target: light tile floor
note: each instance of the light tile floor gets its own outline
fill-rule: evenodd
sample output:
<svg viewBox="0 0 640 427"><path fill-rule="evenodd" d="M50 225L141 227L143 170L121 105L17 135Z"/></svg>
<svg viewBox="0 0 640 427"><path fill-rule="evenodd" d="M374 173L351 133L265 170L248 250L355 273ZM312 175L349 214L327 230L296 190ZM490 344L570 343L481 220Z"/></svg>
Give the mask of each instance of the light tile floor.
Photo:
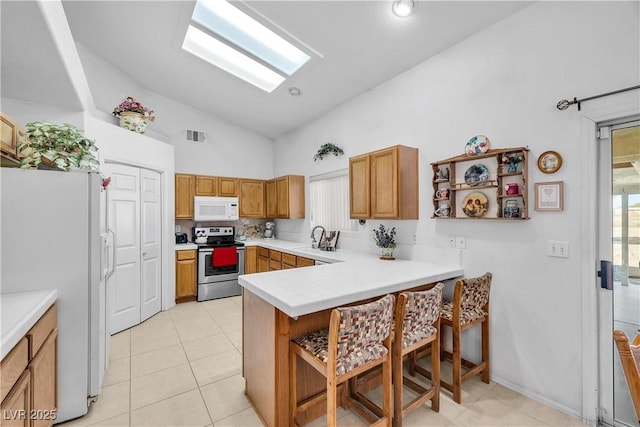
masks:
<svg viewBox="0 0 640 427"><path fill-rule="evenodd" d="M110 342L109 367L105 377L101 396L85 416L59 425L66 427L91 426L232 426L258 427L262 425L244 394L244 381L241 375L241 297L180 304L169 311L160 313L138 326L114 335ZM494 383L484 384L477 377L466 382L463 388L463 405L458 405L451 400L447 391L442 391L440 413L435 413L426 406L409 415L404 426L584 426L580 421ZM364 426L363 421L351 412L339 409L339 426ZM314 427L325 425L325 417L313 421L307 426ZM371 396L372 400L378 398L376 389ZM445 362L442 375L447 375Z"/></svg>

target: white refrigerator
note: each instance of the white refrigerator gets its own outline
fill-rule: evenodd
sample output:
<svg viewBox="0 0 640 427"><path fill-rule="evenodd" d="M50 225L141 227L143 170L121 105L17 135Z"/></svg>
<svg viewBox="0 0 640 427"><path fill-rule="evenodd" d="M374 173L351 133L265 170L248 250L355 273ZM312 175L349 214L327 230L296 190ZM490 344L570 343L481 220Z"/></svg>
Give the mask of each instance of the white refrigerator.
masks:
<svg viewBox="0 0 640 427"><path fill-rule="evenodd" d="M101 177L96 173L2 168L0 172L1 202L1 240L0 293L10 293L54 288L58 290L58 409L57 423L85 415L92 397L99 395L107 361L107 331L105 279L109 272L110 239L106 229L106 197L101 191Z"/></svg>

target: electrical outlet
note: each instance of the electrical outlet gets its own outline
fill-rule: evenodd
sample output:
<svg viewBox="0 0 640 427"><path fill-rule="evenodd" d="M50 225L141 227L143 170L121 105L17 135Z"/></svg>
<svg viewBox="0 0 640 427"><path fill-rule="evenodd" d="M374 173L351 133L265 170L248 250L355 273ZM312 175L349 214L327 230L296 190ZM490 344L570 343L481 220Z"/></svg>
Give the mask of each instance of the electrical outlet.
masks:
<svg viewBox="0 0 640 427"><path fill-rule="evenodd" d="M456 246L456 236L450 235L448 237L448 246L451 248L455 248Z"/></svg>
<svg viewBox="0 0 640 427"><path fill-rule="evenodd" d="M569 258L569 243L566 241L557 241L549 240L547 246L547 255L552 257Z"/></svg>
<svg viewBox="0 0 640 427"><path fill-rule="evenodd" d="M181 226L179 225L175 225L175 232L177 233L181 232Z"/></svg>
<svg viewBox="0 0 640 427"><path fill-rule="evenodd" d="M416 243L417 241L417 236L416 232L413 232L413 243Z"/></svg>
<svg viewBox="0 0 640 427"><path fill-rule="evenodd" d="M456 236L455 245L456 248L459 249L466 249L466 237L464 236Z"/></svg>

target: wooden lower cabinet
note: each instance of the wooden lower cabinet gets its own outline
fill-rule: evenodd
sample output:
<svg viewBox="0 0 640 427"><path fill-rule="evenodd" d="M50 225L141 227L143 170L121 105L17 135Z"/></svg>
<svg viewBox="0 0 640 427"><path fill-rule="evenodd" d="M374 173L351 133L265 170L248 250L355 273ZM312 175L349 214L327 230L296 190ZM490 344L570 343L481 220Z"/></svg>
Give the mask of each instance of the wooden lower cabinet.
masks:
<svg viewBox="0 0 640 427"><path fill-rule="evenodd" d="M269 271L269 250L265 248L259 246L258 251L258 259L257 263L258 267L258 272L264 272Z"/></svg>
<svg viewBox="0 0 640 427"><path fill-rule="evenodd" d="M2 361L0 365L2 372L2 401L0 405L1 426L45 427L52 426L57 413L57 311L55 303L49 309Z"/></svg>
<svg viewBox="0 0 640 427"><path fill-rule="evenodd" d="M58 331L57 328L49 336L40 350L30 363L29 368L31 381L32 399L32 404L31 409L34 416L32 420L32 427L47 427L53 425L53 418L45 416L50 408L57 408L57 397L56 393L57 387L56 371L57 365L57 337Z"/></svg>
<svg viewBox="0 0 640 427"><path fill-rule="evenodd" d="M178 303L195 300L197 295L197 285L196 250L182 250L176 252L176 303Z"/></svg>
<svg viewBox="0 0 640 427"><path fill-rule="evenodd" d="M253 246L245 247L245 265L244 274L252 274L258 272L257 259L257 247Z"/></svg>
<svg viewBox="0 0 640 427"><path fill-rule="evenodd" d="M311 266L315 266L315 261L312 259L294 255L284 252L269 249L261 247L249 246L245 248L245 274L276 270L297 268Z"/></svg>
<svg viewBox="0 0 640 427"><path fill-rule="evenodd" d="M0 406L0 411L2 419L2 426L11 427L29 427L31 424L28 416L31 411L31 376L27 369L13 387L9 395L4 400Z"/></svg>

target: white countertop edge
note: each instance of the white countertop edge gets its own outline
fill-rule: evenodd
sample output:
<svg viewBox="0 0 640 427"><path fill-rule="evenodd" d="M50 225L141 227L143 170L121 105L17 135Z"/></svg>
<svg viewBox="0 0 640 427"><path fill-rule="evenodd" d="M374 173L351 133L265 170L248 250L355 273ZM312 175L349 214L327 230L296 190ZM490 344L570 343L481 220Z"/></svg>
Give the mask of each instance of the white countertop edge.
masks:
<svg viewBox="0 0 640 427"><path fill-rule="evenodd" d="M449 271L400 282L391 283L386 286L340 295L336 297L292 306L261 288L250 283L243 276L239 276L239 284L249 291L280 310L292 318L332 308L362 300L376 297L430 283L461 277L464 273L463 268L453 267ZM326 268L330 266L324 266L321 268Z"/></svg>
<svg viewBox="0 0 640 427"><path fill-rule="evenodd" d="M2 317L0 347L0 359L3 359L32 327L57 299L58 295L57 289L36 291L0 294L0 305L2 309Z"/></svg>
<svg viewBox="0 0 640 427"><path fill-rule="evenodd" d="M185 250L193 250L198 248L198 245L194 243L187 243L185 244L175 244L175 249L176 251Z"/></svg>

